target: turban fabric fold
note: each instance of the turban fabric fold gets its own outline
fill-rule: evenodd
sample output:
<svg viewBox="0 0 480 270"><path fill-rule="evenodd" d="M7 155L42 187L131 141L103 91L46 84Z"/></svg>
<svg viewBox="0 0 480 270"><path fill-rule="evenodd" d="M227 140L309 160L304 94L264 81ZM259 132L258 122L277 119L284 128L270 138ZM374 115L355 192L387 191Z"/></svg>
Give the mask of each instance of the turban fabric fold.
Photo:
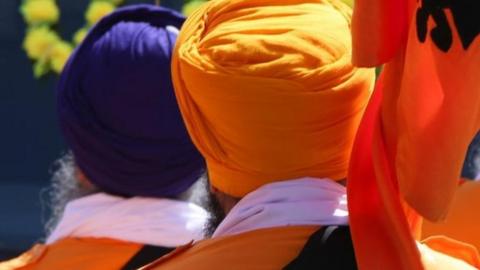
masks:
<svg viewBox="0 0 480 270"><path fill-rule="evenodd" d="M249 0L220 0L206 3L189 17L181 30L172 62L173 81L180 108L193 141L207 161L208 172L212 185L232 196L241 197L267 183L306 176L323 177L339 180L346 177L352 142L359 122L369 96L374 77L373 70L354 68L351 63L350 9L338 1L290 0L261 1Z"/></svg>
<svg viewBox="0 0 480 270"><path fill-rule="evenodd" d="M184 191L196 181L204 168L203 159L190 140L182 120L172 87L171 76L171 55L179 29L185 20L181 15L168 9L146 5L138 5L120 9L104 18L90 31L85 40L70 58L61 76L57 91L57 107L60 126L68 144L74 155L77 165L90 181L104 191L125 196L149 196L168 197L175 196Z"/></svg>

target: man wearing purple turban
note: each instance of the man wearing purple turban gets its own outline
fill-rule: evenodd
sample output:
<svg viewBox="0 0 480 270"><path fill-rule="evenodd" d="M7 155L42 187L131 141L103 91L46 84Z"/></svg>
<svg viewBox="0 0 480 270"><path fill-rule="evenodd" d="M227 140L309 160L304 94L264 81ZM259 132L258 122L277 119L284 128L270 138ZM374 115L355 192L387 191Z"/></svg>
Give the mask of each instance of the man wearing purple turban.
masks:
<svg viewBox="0 0 480 270"><path fill-rule="evenodd" d="M204 161L190 140L180 114L172 87L170 68L171 55L178 31L185 20L182 16L171 10L149 5L139 5L120 9L100 21L89 33L84 41L69 60L61 76L57 91L57 107L60 126L71 152L58 162L59 168L53 176L53 188L50 192L53 217L47 224L48 235L45 245L37 245L19 258L0 264L0 269L132 269L145 264L177 247L202 238L204 225L208 216L202 208L186 200L192 201L193 186L204 171Z"/></svg>

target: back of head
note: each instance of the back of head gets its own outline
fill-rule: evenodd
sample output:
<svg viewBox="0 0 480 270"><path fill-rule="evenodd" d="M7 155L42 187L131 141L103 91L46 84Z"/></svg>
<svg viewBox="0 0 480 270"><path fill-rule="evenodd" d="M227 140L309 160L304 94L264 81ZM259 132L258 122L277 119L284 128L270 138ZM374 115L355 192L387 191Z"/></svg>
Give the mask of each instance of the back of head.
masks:
<svg viewBox="0 0 480 270"><path fill-rule="evenodd" d="M139 5L120 9L103 19L90 31L85 40L69 60L62 74L57 91L57 103L60 125L69 146L72 150L77 165L90 181L102 190L110 193L127 196L146 196L169 197L176 196L190 187L198 178L204 167L203 159L191 142L180 115L172 87L170 65L172 52L179 29L185 20L182 16L171 10L147 5Z"/></svg>
<svg viewBox="0 0 480 270"><path fill-rule="evenodd" d="M174 85L179 104L189 132L194 142L206 159L210 180L215 187L232 196L241 197L267 183L307 176L339 180L346 177L351 148L357 127L369 97L374 78L373 70L357 69L351 63L350 9L336 0L293 0L267 1L245 0L215 0L207 3L190 17L182 28L174 55L172 67Z"/></svg>

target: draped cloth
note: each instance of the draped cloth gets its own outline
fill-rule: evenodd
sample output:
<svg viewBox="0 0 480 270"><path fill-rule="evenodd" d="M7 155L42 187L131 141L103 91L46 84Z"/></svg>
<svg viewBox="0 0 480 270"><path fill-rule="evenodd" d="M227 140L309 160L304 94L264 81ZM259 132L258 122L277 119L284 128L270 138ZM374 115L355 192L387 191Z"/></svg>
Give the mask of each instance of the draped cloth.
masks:
<svg viewBox="0 0 480 270"><path fill-rule="evenodd" d="M129 242L160 247L177 247L195 240L203 240L203 230L209 214L203 209L195 204L182 201L160 198L149 198L139 197L125 198L102 193L97 193L69 202L66 206L65 211L58 225L46 241L47 244L52 244L62 239L69 238L85 238L112 239Z"/></svg>
<svg viewBox="0 0 480 270"><path fill-rule="evenodd" d="M478 15L479 5L476 1L357 0L355 4L352 26L353 30L353 62L359 66L372 66L385 63L382 78L367 109L353 149L348 188L352 234L360 269L422 269L414 238L419 236L421 216L436 222L446 217L456 189L467 147L480 127L480 87L476 78L480 71L480 47Z"/></svg>
<svg viewBox="0 0 480 270"><path fill-rule="evenodd" d="M179 35L172 65L173 82L181 111L193 141L207 161L207 166L211 183L220 190L235 197L241 197L267 183L304 177L328 178L338 180L346 177L351 148L356 129L369 97L373 79L373 70L354 68L351 63L350 8L338 1L291 0L287 1L220 0L206 3L188 18Z"/></svg>
<svg viewBox="0 0 480 270"><path fill-rule="evenodd" d="M251 231L262 229L284 227L288 226L325 225L348 225L348 215L346 193L346 188L340 184L335 182L330 179L321 179L307 177L299 179L295 179L267 184L248 194L233 207L226 217L217 228L211 238L245 233Z"/></svg>
<svg viewBox="0 0 480 270"><path fill-rule="evenodd" d="M72 149L77 165L90 181L105 192L126 196L173 197L186 190L199 176L204 168L203 159L190 140L180 115L173 91L170 74L171 55L179 29L185 20L181 15L168 9L147 5L134 5L129 7L119 9L96 24L70 58L61 76L57 91L57 107L60 126L68 145Z"/></svg>
<svg viewBox="0 0 480 270"><path fill-rule="evenodd" d="M480 215L478 212L478 208L480 205L480 181L466 181L458 187L457 191L447 218L444 222L438 223L431 222L424 220L422 227L422 238L438 235L445 235L460 241L463 241L473 245L480 251L480 235L479 231L480 225Z"/></svg>

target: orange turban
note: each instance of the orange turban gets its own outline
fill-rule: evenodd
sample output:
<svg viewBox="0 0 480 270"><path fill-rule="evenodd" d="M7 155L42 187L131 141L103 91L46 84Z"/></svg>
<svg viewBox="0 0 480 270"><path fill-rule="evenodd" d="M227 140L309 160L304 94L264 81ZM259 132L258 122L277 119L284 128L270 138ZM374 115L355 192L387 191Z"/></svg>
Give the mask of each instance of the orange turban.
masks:
<svg viewBox="0 0 480 270"><path fill-rule="evenodd" d="M346 178L351 148L357 127L369 97L374 79L373 70L352 67L351 59L350 9L342 3L331 0L270 0L266 1L250 0L218 0L208 2L189 17L179 35L172 66L174 87L183 117L193 141L206 159L211 183L220 190L235 197L241 197L267 183L307 176L316 177L326 177L337 180Z"/></svg>

